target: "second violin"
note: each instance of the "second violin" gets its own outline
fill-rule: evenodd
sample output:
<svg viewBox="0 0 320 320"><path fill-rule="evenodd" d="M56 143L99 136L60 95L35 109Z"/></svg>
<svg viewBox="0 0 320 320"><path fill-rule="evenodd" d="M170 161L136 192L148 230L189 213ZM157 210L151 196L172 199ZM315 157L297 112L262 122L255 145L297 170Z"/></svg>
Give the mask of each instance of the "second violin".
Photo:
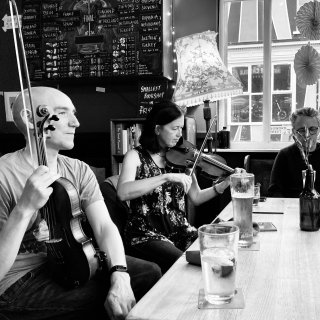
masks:
<svg viewBox="0 0 320 320"><path fill-rule="evenodd" d="M192 168L195 164L196 167L201 169L203 173L211 178L225 177L235 172L234 168L227 166L225 160L221 157L215 154L210 155L202 153L192 144L188 140L183 140L183 142L175 147L168 150L166 156L167 166L183 170ZM196 164L196 162L198 156L198 160Z"/></svg>

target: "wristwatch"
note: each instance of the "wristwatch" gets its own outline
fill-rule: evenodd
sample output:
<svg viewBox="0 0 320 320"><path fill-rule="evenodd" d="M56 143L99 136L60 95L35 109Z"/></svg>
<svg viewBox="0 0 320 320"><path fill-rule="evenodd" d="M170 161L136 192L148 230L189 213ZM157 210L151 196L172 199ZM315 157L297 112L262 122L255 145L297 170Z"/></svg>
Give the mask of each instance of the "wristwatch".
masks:
<svg viewBox="0 0 320 320"><path fill-rule="evenodd" d="M110 276L113 272L117 271L120 272L128 272L127 269L127 267L122 265L114 265L114 266L110 268L109 273Z"/></svg>

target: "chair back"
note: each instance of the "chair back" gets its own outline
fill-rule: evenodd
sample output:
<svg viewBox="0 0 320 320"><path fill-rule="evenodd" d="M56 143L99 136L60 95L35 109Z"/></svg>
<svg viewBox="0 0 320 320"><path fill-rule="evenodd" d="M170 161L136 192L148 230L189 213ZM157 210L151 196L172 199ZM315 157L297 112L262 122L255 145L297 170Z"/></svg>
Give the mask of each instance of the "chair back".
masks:
<svg viewBox="0 0 320 320"><path fill-rule="evenodd" d="M254 158L250 155L246 155L244 159L244 169L249 173L253 173L255 176L255 183L259 183L261 184L260 191L261 196L268 196L268 190L270 179L272 167L273 167L274 159L264 159Z"/></svg>

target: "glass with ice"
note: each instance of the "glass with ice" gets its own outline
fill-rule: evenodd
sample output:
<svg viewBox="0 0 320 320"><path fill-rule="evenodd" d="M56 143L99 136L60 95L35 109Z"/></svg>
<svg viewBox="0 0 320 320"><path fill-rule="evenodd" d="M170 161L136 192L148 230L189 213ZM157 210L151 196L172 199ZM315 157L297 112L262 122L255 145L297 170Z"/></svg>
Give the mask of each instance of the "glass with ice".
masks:
<svg viewBox="0 0 320 320"><path fill-rule="evenodd" d="M210 304L222 304L230 302L235 293L236 285L236 270L238 251L239 228L234 225L211 224L201 226L198 230L203 281L205 298Z"/></svg>
<svg viewBox="0 0 320 320"><path fill-rule="evenodd" d="M252 209L254 193L254 175L249 173L238 173L230 175L230 187L232 200L233 210L233 218L234 222L239 228L239 247L250 247L253 242L253 232L252 213Z"/></svg>

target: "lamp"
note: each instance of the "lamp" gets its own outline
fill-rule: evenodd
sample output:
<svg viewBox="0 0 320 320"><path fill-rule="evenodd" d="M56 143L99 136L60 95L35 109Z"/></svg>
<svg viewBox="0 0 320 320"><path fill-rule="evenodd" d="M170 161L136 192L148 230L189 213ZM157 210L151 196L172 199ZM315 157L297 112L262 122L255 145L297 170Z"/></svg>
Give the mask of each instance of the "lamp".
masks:
<svg viewBox="0 0 320 320"><path fill-rule="evenodd" d="M209 105L209 101L215 101L242 94L242 87L240 82L228 71L221 58L218 51L216 40L217 33L213 31L206 31L179 38L175 42L175 49L177 58L178 70L177 80L173 96L175 103L181 106L194 106L204 102L204 118L206 121L207 132L210 127L211 111ZM212 136L208 136L208 151L212 153Z"/></svg>

